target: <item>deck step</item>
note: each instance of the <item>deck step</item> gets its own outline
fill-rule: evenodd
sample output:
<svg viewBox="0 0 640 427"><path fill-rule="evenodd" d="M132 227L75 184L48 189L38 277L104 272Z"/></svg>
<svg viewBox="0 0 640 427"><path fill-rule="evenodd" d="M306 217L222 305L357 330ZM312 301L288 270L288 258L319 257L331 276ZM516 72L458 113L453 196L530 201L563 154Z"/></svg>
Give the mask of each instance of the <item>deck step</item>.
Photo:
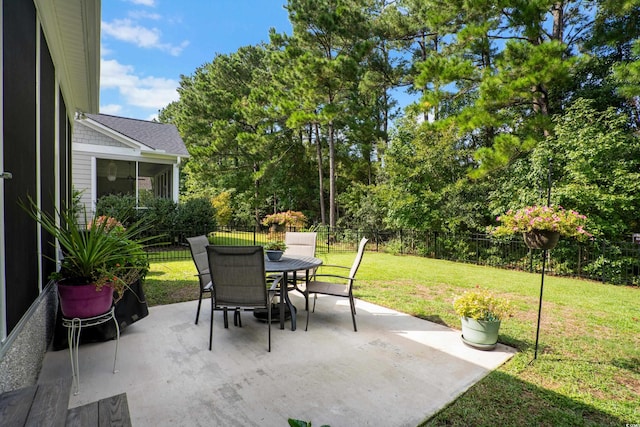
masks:
<svg viewBox="0 0 640 427"><path fill-rule="evenodd" d="M131 426L131 423L126 393L124 393L107 398L78 407L70 409L67 414L66 423L66 427L74 427L97 426L103 427L110 426Z"/></svg>
<svg viewBox="0 0 640 427"><path fill-rule="evenodd" d="M124 393L71 409L67 409L72 383L72 378L63 378L50 383L38 384L0 394L0 427L56 427L75 426L90 427L119 426L126 427L131 426L131 422L126 394Z"/></svg>
<svg viewBox="0 0 640 427"><path fill-rule="evenodd" d="M67 409L72 381L69 377L50 383L40 384L4 393L0 397L0 426L41 426L64 427L66 422Z"/></svg>

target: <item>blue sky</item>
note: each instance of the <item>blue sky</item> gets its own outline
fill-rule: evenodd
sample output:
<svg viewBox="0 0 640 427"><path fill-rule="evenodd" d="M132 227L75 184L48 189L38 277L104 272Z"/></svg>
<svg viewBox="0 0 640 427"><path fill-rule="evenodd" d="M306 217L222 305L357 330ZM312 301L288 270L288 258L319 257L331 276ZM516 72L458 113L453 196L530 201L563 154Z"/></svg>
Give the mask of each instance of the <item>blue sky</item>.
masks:
<svg viewBox="0 0 640 427"><path fill-rule="evenodd" d="M157 111L178 98L177 89L181 75L192 75L196 68L212 60L217 52L223 54L234 52L241 46L257 44L268 39L269 29L273 27L278 32L292 34L287 12L283 7L285 0L102 0L101 52L101 76L100 109L101 113L148 120L157 117Z"/></svg>

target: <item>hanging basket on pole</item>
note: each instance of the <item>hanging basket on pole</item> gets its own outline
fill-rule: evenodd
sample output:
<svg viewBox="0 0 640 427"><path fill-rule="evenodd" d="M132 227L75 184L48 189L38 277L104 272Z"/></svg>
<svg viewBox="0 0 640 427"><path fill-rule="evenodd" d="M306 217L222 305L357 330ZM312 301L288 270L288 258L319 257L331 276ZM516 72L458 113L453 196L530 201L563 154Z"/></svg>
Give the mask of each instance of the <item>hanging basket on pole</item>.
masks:
<svg viewBox="0 0 640 427"><path fill-rule="evenodd" d="M538 249L549 250L554 248L557 244L559 240L560 234L559 232L550 230L531 230L523 233L523 238L525 243L528 248L533 249Z"/></svg>

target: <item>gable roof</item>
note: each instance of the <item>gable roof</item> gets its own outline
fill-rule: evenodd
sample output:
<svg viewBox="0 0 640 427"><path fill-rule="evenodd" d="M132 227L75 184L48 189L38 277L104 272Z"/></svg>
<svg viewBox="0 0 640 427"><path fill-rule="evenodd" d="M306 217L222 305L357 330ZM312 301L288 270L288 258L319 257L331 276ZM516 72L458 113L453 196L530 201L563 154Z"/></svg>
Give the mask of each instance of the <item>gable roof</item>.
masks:
<svg viewBox="0 0 640 427"><path fill-rule="evenodd" d="M173 154L188 157L189 154L182 139L181 138L175 125L137 119L127 118L102 114L84 114L87 118L129 138L154 150L164 151L169 154Z"/></svg>

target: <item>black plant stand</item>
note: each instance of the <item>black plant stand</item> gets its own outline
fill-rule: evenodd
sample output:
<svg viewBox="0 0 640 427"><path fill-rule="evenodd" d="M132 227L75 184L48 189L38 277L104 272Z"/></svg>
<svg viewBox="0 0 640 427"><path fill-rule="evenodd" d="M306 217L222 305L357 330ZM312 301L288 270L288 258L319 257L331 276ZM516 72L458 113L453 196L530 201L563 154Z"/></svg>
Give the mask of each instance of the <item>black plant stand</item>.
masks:
<svg viewBox="0 0 640 427"><path fill-rule="evenodd" d="M541 312L542 306L543 294L545 271L547 255L547 249L544 249L542 253L543 259L542 263L541 282L539 300L538 314L537 323L535 344L534 359L537 359L538 347L540 327Z"/></svg>
<svg viewBox="0 0 640 427"><path fill-rule="evenodd" d="M538 316L537 320L536 337L535 343L534 358L531 362L537 359L540 325L542 304L545 272L548 249L544 249L542 253L543 259L542 263L541 282L539 299ZM550 206L551 201L552 175L552 159L549 159L548 173L547 180L547 206Z"/></svg>

